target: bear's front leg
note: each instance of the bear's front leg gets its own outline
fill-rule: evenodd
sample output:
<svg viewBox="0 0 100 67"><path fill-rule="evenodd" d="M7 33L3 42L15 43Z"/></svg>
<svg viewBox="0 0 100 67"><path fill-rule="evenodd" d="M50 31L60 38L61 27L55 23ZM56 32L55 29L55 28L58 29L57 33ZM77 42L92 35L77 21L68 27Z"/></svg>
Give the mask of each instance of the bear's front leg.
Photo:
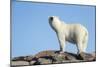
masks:
<svg viewBox="0 0 100 67"><path fill-rule="evenodd" d="M63 34L59 34L61 33L57 34L58 39L60 47L60 53L64 53L65 51L65 35Z"/></svg>

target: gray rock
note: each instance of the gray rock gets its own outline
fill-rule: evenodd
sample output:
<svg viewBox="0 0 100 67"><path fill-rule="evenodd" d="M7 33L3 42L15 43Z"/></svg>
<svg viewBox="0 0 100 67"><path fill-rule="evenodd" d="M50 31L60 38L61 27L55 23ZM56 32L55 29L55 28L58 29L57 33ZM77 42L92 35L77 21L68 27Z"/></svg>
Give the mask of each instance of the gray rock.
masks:
<svg viewBox="0 0 100 67"><path fill-rule="evenodd" d="M56 60L52 62L56 63L54 62L59 63L60 63L64 60L66 60L66 56L64 55L58 54L60 55L56 55L52 57Z"/></svg>
<svg viewBox="0 0 100 67"><path fill-rule="evenodd" d="M87 61L91 61L95 60L96 57L94 53L92 54L86 53L82 53L79 55L83 60Z"/></svg>
<svg viewBox="0 0 100 67"><path fill-rule="evenodd" d="M31 65L33 65L37 62L35 61L30 61L29 64Z"/></svg>
<svg viewBox="0 0 100 67"><path fill-rule="evenodd" d="M52 60L43 58L39 58L37 62L39 64L51 64L52 62Z"/></svg>
<svg viewBox="0 0 100 67"><path fill-rule="evenodd" d="M18 66L25 65L29 65L29 62L25 61L12 61L11 64L13 66Z"/></svg>
<svg viewBox="0 0 100 67"><path fill-rule="evenodd" d="M24 56L16 57L12 59L11 64L13 66L18 66L29 65L33 65L48 64L63 63L67 63L78 62L91 61L95 61L96 59L96 57L95 52L91 53L82 53L79 55L71 53L66 52L62 53L58 52L60 51L49 50L48 51L44 51L40 52L37 54L33 56Z"/></svg>
<svg viewBox="0 0 100 67"><path fill-rule="evenodd" d="M25 57L23 56L19 56L21 57L15 57L11 60L14 61L23 61Z"/></svg>
<svg viewBox="0 0 100 67"><path fill-rule="evenodd" d="M47 56L53 56L54 55L56 51L52 50L47 50L49 51L44 51L40 52L34 56L37 58Z"/></svg>
<svg viewBox="0 0 100 67"><path fill-rule="evenodd" d="M24 60L29 62L33 60L32 59L35 57L33 56L25 56Z"/></svg>

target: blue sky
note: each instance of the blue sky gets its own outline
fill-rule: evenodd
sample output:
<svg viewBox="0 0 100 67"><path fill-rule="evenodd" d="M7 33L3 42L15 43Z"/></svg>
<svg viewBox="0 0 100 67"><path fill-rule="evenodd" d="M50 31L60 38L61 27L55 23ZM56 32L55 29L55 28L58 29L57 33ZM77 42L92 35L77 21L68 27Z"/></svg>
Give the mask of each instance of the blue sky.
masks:
<svg viewBox="0 0 100 67"><path fill-rule="evenodd" d="M12 57L28 55L33 55L41 51L48 50L59 50L59 44L55 33L50 26L48 22L48 17L51 16L59 16L61 19L62 20L67 23L79 23L83 25L88 29L89 33L89 38L88 43L87 52L91 52L95 51L95 19L95 6L87 6L77 5L73 5L65 4L67 5L62 4L58 4L42 3L25 2L19 2L13 1L12 4ZM67 52L71 52L76 53L77 51L76 46L70 43L69 42L66 46L66 50Z"/></svg>

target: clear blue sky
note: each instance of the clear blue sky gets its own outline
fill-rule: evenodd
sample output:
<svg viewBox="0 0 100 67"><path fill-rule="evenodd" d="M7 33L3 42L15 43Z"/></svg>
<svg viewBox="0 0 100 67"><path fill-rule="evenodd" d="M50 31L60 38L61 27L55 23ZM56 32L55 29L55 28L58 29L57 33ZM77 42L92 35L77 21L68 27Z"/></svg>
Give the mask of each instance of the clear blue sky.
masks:
<svg viewBox="0 0 100 67"><path fill-rule="evenodd" d="M61 4L54 4L40 3L24 2L19 2L13 1L12 4L12 57L19 56L29 55L33 55L41 51L46 50L59 50L59 44L55 33L50 26L48 22L48 16L58 16L64 21L67 23L79 23L83 25L88 29L89 33L89 38L87 52L90 52L95 51L95 19L95 7L93 6L71 5L65 4L67 5ZM68 43L66 47L66 51L71 52L72 52L76 53L77 51L76 46L70 43Z"/></svg>

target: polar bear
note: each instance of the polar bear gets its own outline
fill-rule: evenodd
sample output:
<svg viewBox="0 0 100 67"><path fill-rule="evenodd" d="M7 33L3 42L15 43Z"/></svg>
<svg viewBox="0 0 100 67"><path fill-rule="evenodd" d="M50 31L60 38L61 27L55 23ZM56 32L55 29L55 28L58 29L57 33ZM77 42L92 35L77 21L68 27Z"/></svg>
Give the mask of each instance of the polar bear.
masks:
<svg viewBox="0 0 100 67"><path fill-rule="evenodd" d="M50 16L49 19L49 23L50 25L56 33L56 35L57 35L60 46L60 51L61 53L65 52L65 41L66 43L69 42L75 44L76 44L78 52L76 53L79 54L86 51L88 39L88 32L86 28L80 24L66 24L62 21L58 18L60 17L54 16Z"/></svg>

